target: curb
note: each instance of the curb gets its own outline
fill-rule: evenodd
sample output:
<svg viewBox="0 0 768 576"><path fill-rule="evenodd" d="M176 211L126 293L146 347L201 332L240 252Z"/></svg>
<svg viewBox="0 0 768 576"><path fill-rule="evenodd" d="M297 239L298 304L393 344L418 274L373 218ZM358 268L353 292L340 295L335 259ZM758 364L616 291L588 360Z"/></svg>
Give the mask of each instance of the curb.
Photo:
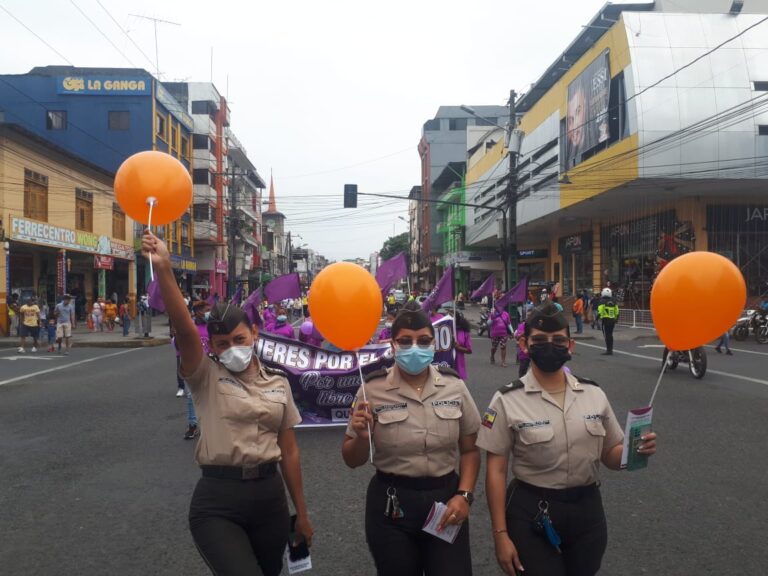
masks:
<svg viewBox="0 0 768 576"><path fill-rule="evenodd" d="M122 341L97 341L91 342L74 340L73 344L75 348L134 348L155 347L170 344L170 337L152 337L148 338L138 337L137 338L129 339ZM0 342L0 349L4 349L17 348L19 342Z"/></svg>

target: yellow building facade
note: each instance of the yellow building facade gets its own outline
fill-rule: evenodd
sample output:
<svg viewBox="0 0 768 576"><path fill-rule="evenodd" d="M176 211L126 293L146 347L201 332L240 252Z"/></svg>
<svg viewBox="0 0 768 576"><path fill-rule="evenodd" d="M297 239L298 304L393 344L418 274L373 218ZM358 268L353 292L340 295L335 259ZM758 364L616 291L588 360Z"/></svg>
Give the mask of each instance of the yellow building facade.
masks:
<svg viewBox="0 0 768 576"><path fill-rule="evenodd" d="M88 163L16 125L2 124L0 128L0 334L9 335L9 304L15 299L22 301L32 294L52 307L65 292L73 296L79 320L83 320L96 297L127 299L136 302L136 264L134 248L134 225L115 202L112 174Z"/></svg>

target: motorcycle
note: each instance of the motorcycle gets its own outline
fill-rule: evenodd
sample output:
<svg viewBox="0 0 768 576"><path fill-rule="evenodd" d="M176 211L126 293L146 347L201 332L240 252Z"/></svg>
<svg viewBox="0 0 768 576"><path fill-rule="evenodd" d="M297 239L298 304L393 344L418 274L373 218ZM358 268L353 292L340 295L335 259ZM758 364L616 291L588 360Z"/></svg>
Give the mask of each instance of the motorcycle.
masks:
<svg viewBox="0 0 768 576"><path fill-rule="evenodd" d="M477 335L481 337L484 333L489 331L488 320L488 312L487 308L483 308L480 314L480 318Z"/></svg>
<svg viewBox="0 0 768 576"><path fill-rule="evenodd" d="M755 335L757 335L758 330L761 319L765 314L759 310L750 309L744 312L746 313L737 320L732 332L734 339L738 341L742 341L748 338L751 332Z"/></svg>
<svg viewBox="0 0 768 576"><path fill-rule="evenodd" d="M765 344L768 343L768 315L764 312L755 315L754 320L754 333L756 341L761 344Z"/></svg>
<svg viewBox="0 0 768 576"><path fill-rule="evenodd" d="M665 348L662 360L662 363L666 370L675 370L680 363L687 363L692 376L697 379L701 379L705 375L707 367L707 360L706 353L703 347L699 347L691 350L677 351L671 351Z"/></svg>

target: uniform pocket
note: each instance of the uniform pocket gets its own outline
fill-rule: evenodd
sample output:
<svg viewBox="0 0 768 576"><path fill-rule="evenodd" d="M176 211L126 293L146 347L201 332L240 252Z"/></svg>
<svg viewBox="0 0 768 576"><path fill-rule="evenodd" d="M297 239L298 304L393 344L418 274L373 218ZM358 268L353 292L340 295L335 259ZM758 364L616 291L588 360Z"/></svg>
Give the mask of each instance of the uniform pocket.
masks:
<svg viewBox="0 0 768 576"><path fill-rule="evenodd" d="M534 445L550 441L554 436L554 431L552 426L541 426L539 427L524 428L519 430L519 438L524 445Z"/></svg>
<svg viewBox="0 0 768 576"><path fill-rule="evenodd" d="M409 414L407 409L395 410L385 411L378 414L374 431L374 439L377 444L385 445L390 447L398 445L398 433L402 423L407 421Z"/></svg>
<svg viewBox="0 0 768 576"><path fill-rule="evenodd" d="M586 419L585 423L587 431L593 436L605 437L606 431L602 421L593 419Z"/></svg>
<svg viewBox="0 0 768 576"><path fill-rule="evenodd" d="M450 442L457 442L460 434L460 419L462 415L462 411L460 406L434 406L434 411L437 416L437 432L440 436L447 437Z"/></svg>
<svg viewBox="0 0 768 576"><path fill-rule="evenodd" d="M232 396L240 398L248 398L248 394L246 390L240 387L239 385L226 382L219 381L217 385L217 392L226 396Z"/></svg>

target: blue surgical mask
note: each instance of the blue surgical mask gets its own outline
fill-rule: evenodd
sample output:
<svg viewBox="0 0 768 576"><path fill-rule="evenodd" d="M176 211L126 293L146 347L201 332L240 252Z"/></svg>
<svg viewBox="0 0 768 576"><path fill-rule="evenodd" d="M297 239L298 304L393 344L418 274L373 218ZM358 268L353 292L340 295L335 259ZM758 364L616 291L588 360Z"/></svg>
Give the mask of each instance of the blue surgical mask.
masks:
<svg viewBox="0 0 768 576"><path fill-rule="evenodd" d="M209 311L204 313L204 319L207 323L209 321L211 313Z"/></svg>
<svg viewBox="0 0 768 576"><path fill-rule="evenodd" d="M421 348L418 346L413 346L407 349L396 348L395 353L395 359L397 364L402 370L411 375L417 375L422 373L433 361L435 352L433 347L425 348Z"/></svg>
<svg viewBox="0 0 768 576"><path fill-rule="evenodd" d="M285 323L287 320L287 316L283 315L279 315L276 319L278 323Z"/></svg>

